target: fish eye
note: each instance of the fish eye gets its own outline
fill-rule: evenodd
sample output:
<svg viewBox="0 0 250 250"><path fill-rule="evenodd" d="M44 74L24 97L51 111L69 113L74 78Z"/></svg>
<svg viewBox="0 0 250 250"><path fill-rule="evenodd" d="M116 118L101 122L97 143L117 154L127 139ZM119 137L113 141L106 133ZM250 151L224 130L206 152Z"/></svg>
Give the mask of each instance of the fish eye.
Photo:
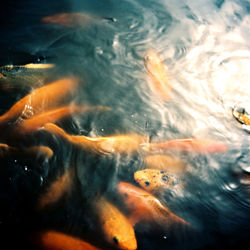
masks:
<svg viewBox="0 0 250 250"><path fill-rule="evenodd" d="M148 186L150 185L150 182L146 181L145 180L145 185Z"/></svg>
<svg viewBox="0 0 250 250"><path fill-rule="evenodd" d="M113 241L116 242L114 243L118 245L119 243L119 241L117 237L115 237L117 236L113 237Z"/></svg>
<svg viewBox="0 0 250 250"><path fill-rule="evenodd" d="M164 182L168 182L168 178L164 177L162 177L162 179Z"/></svg>
<svg viewBox="0 0 250 250"><path fill-rule="evenodd" d="M166 172L162 170L162 171L159 172L162 173L162 174Z"/></svg>

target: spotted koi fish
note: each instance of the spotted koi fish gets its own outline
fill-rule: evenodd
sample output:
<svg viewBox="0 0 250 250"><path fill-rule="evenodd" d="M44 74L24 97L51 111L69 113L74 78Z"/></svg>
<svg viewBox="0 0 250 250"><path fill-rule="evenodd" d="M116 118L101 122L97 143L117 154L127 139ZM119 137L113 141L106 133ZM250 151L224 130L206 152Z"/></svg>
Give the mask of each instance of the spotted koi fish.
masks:
<svg viewBox="0 0 250 250"><path fill-rule="evenodd" d="M135 172L134 174L134 178L137 183L144 189L151 193L155 194L160 193L164 190L175 187L176 185L180 184L181 180L178 176L163 170L153 169L143 169L145 170L140 170Z"/></svg>

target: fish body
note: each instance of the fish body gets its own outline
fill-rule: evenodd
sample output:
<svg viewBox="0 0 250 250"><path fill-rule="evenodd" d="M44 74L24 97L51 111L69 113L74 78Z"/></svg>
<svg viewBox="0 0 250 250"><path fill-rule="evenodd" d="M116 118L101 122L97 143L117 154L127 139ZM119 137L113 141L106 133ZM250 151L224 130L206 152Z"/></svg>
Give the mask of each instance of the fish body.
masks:
<svg viewBox="0 0 250 250"><path fill-rule="evenodd" d="M250 113L248 113L248 111L244 108L239 106L235 106L232 111L232 113L235 119L239 121L241 123L245 125L250 126Z"/></svg>
<svg viewBox="0 0 250 250"><path fill-rule="evenodd" d="M160 193L164 190L168 189L173 188L181 182L180 177L178 177L178 176L163 170L155 169L143 169L145 170L140 170L135 172L134 174L134 178L137 183L144 189L151 193L155 194Z"/></svg>
<svg viewBox="0 0 250 250"><path fill-rule="evenodd" d="M65 101L65 100L72 92L75 88L78 82L73 78L64 78L34 90L28 95L24 97L16 103L4 114L0 118L0 125L5 126L16 121L20 117L26 119L47 109L55 107L61 103Z"/></svg>
<svg viewBox="0 0 250 250"><path fill-rule="evenodd" d="M144 190L129 183L123 182L118 183L118 190L123 198L124 202L130 211L130 215L129 216L131 223L135 224L138 222L144 222L153 223L160 226L164 228L168 228L175 224L179 224L188 225L186 221L174 214L170 211L164 206L162 204L159 200L148 192Z"/></svg>
<svg viewBox="0 0 250 250"><path fill-rule="evenodd" d="M85 241L76 237L71 236L60 232L54 231L50 230L52 231L46 231L38 232L34 234L31 240L34 245L35 247L36 245L36 249L45 250L98 250L101 248L96 247Z"/></svg>
<svg viewBox="0 0 250 250"><path fill-rule="evenodd" d="M79 106L65 106L63 107L62 107L46 111L33 116L31 118L23 120L21 119L20 123L17 123L17 125L14 129L15 132L18 133L24 134L28 133L33 132L47 123L57 122L57 121L62 119L77 112L79 113L81 112L85 112L96 108L97 107Z"/></svg>
<svg viewBox="0 0 250 250"><path fill-rule="evenodd" d="M144 161L144 162L147 167L156 169L165 170L171 172L181 172L184 170L185 164L181 159L167 155L163 154L152 154L154 155L149 155L145 156Z"/></svg>
<svg viewBox="0 0 250 250"><path fill-rule="evenodd" d="M84 13L61 13L53 15L44 17L43 17L41 21L44 23L50 24L54 24L59 25L65 27L77 27L85 25L93 22L96 20L101 19L101 18L96 16Z"/></svg>
<svg viewBox="0 0 250 250"><path fill-rule="evenodd" d="M227 146L223 143L221 142L208 139L192 138L186 138L184 139L176 139L162 142L154 143L144 143L143 148L147 151L159 151L170 150L183 152L204 153L210 153L223 152L227 151Z"/></svg>
<svg viewBox="0 0 250 250"><path fill-rule="evenodd" d="M20 65L10 65L0 66L0 71L4 76L5 72L7 75L8 71L10 73L16 73L20 70L31 69L37 70L44 69L50 69L55 67L55 64L36 63L28 63L30 64Z"/></svg>
<svg viewBox="0 0 250 250"><path fill-rule="evenodd" d="M58 135L62 137L71 143L81 148L89 150L94 152L106 154L121 153L132 153L140 149L140 145L145 141L145 137L140 135L135 134L121 135L106 137L97 137L77 136L67 134L64 130L55 125L50 123L44 126L45 130Z"/></svg>
<svg viewBox="0 0 250 250"><path fill-rule="evenodd" d="M135 236L134 230L132 226L126 217L112 204L105 199L106 198L101 197L95 204L95 206L99 223L101 226L102 231L105 238L108 243L115 248L120 249L137 249L137 242Z"/></svg>
<svg viewBox="0 0 250 250"><path fill-rule="evenodd" d="M144 136L139 135L135 134L125 134L123 135L112 136L106 137L99 137L95 138L87 137L88 140L94 143L99 152L106 153L127 153L127 154L136 152L140 149L140 145L146 140Z"/></svg>
<svg viewBox="0 0 250 250"><path fill-rule="evenodd" d="M171 87L170 87L168 78L167 71L159 56L155 51L151 50L147 52L146 59L146 68L150 77L152 83L151 87L154 92L164 101L169 101L170 97Z"/></svg>
<svg viewBox="0 0 250 250"><path fill-rule="evenodd" d="M65 194L70 190L72 184L73 178L73 170L71 169L69 170L68 170L61 176L50 185L47 189L45 193L41 195L38 201L37 206L37 210L41 210L52 204L54 204Z"/></svg>

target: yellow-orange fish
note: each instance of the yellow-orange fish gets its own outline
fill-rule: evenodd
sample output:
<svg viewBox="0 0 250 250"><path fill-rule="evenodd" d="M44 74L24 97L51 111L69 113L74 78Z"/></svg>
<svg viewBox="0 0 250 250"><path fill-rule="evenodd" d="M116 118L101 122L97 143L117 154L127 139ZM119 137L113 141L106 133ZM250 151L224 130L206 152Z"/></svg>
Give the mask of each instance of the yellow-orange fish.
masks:
<svg viewBox="0 0 250 250"><path fill-rule="evenodd" d="M19 118L27 119L36 114L40 113L45 110L58 106L60 103L64 102L67 97L75 90L77 84L77 80L73 78L64 78L34 90L31 93L20 100L15 104L4 114L0 118L0 125L6 125L9 123L14 122Z"/></svg>
<svg viewBox="0 0 250 250"><path fill-rule="evenodd" d="M32 239L31 240L32 244L37 248L35 249L46 250L98 250L101 248L96 247L89 243L83 240L76 237L72 236L59 232L51 230L50 231L46 231L38 232L32 235Z"/></svg>
<svg viewBox="0 0 250 250"><path fill-rule="evenodd" d="M143 222L154 223L159 226L164 228L168 228L175 224L189 225L186 221L174 214L170 211L164 206L162 204L158 199L146 191L129 183L123 182L118 183L118 189L123 198L124 201L127 207L129 208L130 212L129 218L132 224L143 221Z"/></svg>
<svg viewBox="0 0 250 250"><path fill-rule="evenodd" d="M140 149L141 144L147 140L144 136L135 134L120 135L104 137L95 137L95 138L83 136L76 136L67 134L64 130L59 127L51 123L44 126L45 130L58 135L65 139L71 143L81 148L90 150L95 152L107 154L118 153L132 153Z"/></svg>
<svg viewBox="0 0 250 250"><path fill-rule="evenodd" d="M37 205L37 209L40 210L44 209L45 208L49 205L56 203L63 195L69 191L72 184L73 178L73 169L69 169L61 176L49 186L45 193L41 195L41 196L38 201Z"/></svg>
<svg viewBox="0 0 250 250"><path fill-rule="evenodd" d="M121 249L137 249L137 242L135 236L134 230L132 226L126 217L112 204L105 199L106 198L101 197L95 204L98 220L100 224L105 238L109 244L116 248Z"/></svg>
<svg viewBox="0 0 250 250"><path fill-rule="evenodd" d="M144 150L149 151L158 151L171 150L184 152L205 153L210 153L223 152L227 151L227 146L223 143L219 141L209 140L211 139L191 138L186 138L184 139L175 139L167 141L155 143L145 143L143 146Z"/></svg>
<svg viewBox="0 0 250 250"><path fill-rule="evenodd" d="M55 24L66 27L77 27L91 23L101 18L99 17L84 13L59 13L61 14L56 14L51 16L47 16L42 18L42 22L44 23Z"/></svg>
<svg viewBox="0 0 250 250"><path fill-rule="evenodd" d="M176 157L171 156L162 154L152 154L154 155L149 155L145 156L144 161L145 165L149 166L148 167L157 169L164 170L172 172L181 172L184 170L185 164L182 160Z"/></svg>
<svg viewBox="0 0 250 250"><path fill-rule="evenodd" d="M14 129L15 132L23 134L33 132L47 123L57 122L59 120L73 114L73 113L80 112L85 112L93 110L104 110L108 109L102 106L92 106L94 107L88 106L64 106L66 107L62 107L54 109L35 115L28 119L21 121Z"/></svg>
<svg viewBox="0 0 250 250"><path fill-rule="evenodd" d="M170 97L171 87L170 88L167 72L165 67L158 55L155 51L149 50L146 56L146 67L150 77L152 83L151 87L154 92L164 101L169 101Z"/></svg>
<svg viewBox="0 0 250 250"><path fill-rule="evenodd" d="M171 188L175 188L177 185L181 183L181 181L180 176L178 176L169 172L163 170L155 169L143 169L145 170L140 170L135 172L134 174L134 178L137 183L144 189L151 193L155 194L160 193L164 190Z"/></svg>

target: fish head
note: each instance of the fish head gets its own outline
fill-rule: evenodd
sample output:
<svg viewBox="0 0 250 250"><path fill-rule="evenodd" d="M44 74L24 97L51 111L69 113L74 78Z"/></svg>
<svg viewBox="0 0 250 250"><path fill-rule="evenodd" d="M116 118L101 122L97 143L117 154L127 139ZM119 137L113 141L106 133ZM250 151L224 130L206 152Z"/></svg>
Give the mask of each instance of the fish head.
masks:
<svg viewBox="0 0 250 250"><path fill-rule="evenodd" d="M235 118L241 123L246 125L250 125L250 115L249 108L250 104L245 104L245 106L244 108L244 104L240 104L242 105L235 105L232 110L232 113Z"/></svg>
<svg viewBox="0 0 250 250"><path fill-rule="evenodd" d="M108 242L110 242L115 248L124 249L137 249L137 242L135 236L134 230L132 226L129 221L125 220L121 220L120 224L118 220L115 224L113 220L108 220L105 224L106 229L105 229L107 236Z"/></svg>
<svg viewBox="0 0 250 250"><path fill-rule="evenodd" d="M145 170L140 170L135 172L134 174L134 178L137 183L143 188L149 192L156 193L161 191L165 189L171 188L171 187L176 185L180 182L177 176L173 174L163 170L153 169L143 169Z"/></svg>

